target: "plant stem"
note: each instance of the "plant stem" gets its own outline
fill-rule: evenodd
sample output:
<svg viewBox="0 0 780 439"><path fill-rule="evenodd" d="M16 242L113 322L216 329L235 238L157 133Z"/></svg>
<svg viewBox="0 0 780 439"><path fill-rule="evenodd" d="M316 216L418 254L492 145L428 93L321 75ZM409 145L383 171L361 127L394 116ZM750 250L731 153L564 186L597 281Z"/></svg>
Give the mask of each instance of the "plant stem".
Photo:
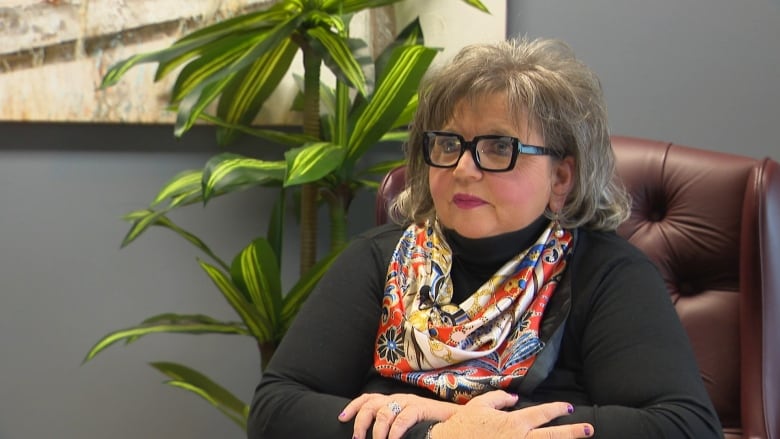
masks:
<svg viewBox="0 0 780 439"><path fill-rule="evenodd" d="M323 196L327 201L329 210L330 228L330 250L332 251L346 243L347 237L348 209L354 194L348 185L342 184L335 188L324 192Z"/></svg>
<svg viewBox="0 0 780 439"><path fill-rule="evenodd" d="M320 138L320 125L319 102L321 57L306 44L302 45L304 72L304 97L303 128L304 134ZM317 186L313 184L304 184L301 189L301 229L300 274L302 275L309 271L316 261L317 233Z"/></svg>
<svg viewBox="0 0 780 439"><path fill-rule="evenodd" d="M260 353L261 370L265 370L267 365L274 353L277 346L277 342L270 341L270 342L257 343Z"/></svg>

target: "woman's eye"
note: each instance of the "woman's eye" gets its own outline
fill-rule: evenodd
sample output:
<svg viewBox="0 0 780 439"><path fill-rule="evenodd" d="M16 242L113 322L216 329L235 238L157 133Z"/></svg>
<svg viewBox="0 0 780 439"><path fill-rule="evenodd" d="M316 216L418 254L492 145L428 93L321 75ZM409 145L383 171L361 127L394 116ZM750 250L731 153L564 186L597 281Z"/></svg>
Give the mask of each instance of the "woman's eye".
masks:
<svg viewBox="0 0 780 439"><path fill-rule="evenodd" d="M447 139L440 142L439 141L439 145L444 153L452 153L460 151L460 142L456 139Z"/></svg>
<svg viewBox="0 0 780 439"><path fill-rule="evenodd" d="M484 141L486 144L482 152L494 155L507 156L512 154L513 146L511 142L498 139L488 140Z"/></svg>

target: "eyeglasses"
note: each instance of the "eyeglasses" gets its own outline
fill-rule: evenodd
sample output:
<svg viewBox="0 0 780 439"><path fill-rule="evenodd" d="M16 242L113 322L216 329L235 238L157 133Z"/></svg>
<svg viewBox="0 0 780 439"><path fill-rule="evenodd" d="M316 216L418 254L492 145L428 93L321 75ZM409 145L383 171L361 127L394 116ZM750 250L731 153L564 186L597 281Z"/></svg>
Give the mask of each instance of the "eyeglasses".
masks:
<svg viewBox="0 0 780 439"><path fill-rule="evenodd" d="M474 137L471 141L467 141L460 135L453 133L438 131L425 131L423 139L423 153L425 162L430 166L441 168L450 168L455 167L466 150L470 150L475 164L481 170L493 172L503 172L511 170L515 165L519 154L532 155L557 155L550 148L523 144L516 138L510 136L492 135L483 135Z"/></svg>

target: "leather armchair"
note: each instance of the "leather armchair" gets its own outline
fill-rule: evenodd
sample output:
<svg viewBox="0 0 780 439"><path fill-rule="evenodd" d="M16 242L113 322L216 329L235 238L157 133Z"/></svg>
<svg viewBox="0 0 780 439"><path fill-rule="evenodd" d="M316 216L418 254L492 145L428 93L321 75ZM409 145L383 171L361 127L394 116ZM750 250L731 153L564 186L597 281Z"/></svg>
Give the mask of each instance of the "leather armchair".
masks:
<svg viewBox="0 0 780 439"><path fill-rule="evenodd" d="M618 174L632 196L633 204L631 216L617 232L646 253L658 266L694 348L701 374L722 423L726 439L746 438L780 439L780 164L769 158L759 160L743 156L716 152L653 140L614 136L612 142L616 157ZM404 168L397 168L384 177L376 198L376 220L378 224L387 222L386 206L404 186Z"/></svg>

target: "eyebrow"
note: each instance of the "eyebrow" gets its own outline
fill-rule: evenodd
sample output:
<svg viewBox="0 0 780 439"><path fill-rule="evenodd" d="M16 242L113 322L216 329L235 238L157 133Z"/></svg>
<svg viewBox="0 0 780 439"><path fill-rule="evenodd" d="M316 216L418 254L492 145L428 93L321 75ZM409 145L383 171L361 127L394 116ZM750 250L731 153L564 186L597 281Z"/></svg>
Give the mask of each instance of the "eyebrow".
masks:
<svg viewBox="0 0 780 439"><path fill-rule="evenodd" d="M516 138L520 139L520 137L506 129L493 129L483 130L478 134L469 138L467 136L463 135L461 131L451 128L446 125L440 130L443 131L450 132L456 134L458 134L469 140L474 137L478 136L489 135L494 135L510 137Z"/></svg>

